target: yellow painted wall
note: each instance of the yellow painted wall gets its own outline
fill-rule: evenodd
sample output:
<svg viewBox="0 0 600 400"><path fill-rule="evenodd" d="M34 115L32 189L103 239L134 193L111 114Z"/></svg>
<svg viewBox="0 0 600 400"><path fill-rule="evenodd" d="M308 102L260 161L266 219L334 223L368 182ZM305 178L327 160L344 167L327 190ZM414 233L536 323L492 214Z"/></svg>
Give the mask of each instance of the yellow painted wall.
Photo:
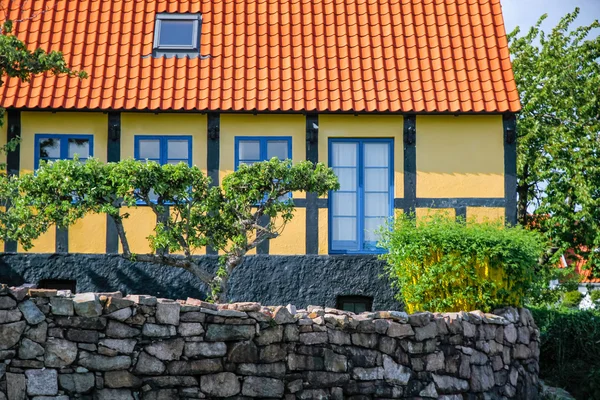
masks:
<svg viewBox="0 0 600 400"><path fill-rule="evenodd" d="M328 156L329 138L394 138L394 179L395 197L400 198L404 197L403 179L403 116L372 115L319 115L319 161L328 165Z"/></svg>
<svg viewBox="0 0 600 400"><path fill-rule="evenodd" d="M89 214L68 228L68 248L70 253L105 253L106 249L106 242L107 218L106 214Z"/></svg>
<svg viewBox="0 0 600 400"><path fill-rule="evenodd" d="M207 147L207 116L203 114L184 114L180 113L170 114L135 113L121 113L121 159L134 158L134 137L141 135L160 136L164 135L187 136L192 136L192 163L206 173ZM123 209L122 213L129 212L130 216L124 223L132 253L144 254L150 252L147 236L152 233L155 226L156 219L151 209L145 206L140 206L136 208Z"/></svg>
<svg viewBox="0 0 600 400"><path fill-rule="evenodd" d="M33 247L27 251L23 249L19 243L17 250L18 252L33 253L54 253L56 245L56 228L53 226L48 229L48 231L41 235L37 239L33 241Z"/></svg>
<svg viewBox="0 0 600 400"><path fill-rule="evenodd" d="M134 158L134 137L138 135L167 135L192 136L192 164L196 166L206 173L207 147L207 116L204 114L185 114L181 113L167 114L137 113L121 113L121 159Z"/></svg>
<svg viewBox="0 0 600 400"><path fill-rule="evenodd" d="M35 134L80 134L93 135L94 139L93 146L93 156L103 161L106 161L107 148L107 136L108 119L107 114L99 112L59 112L55 113L49 112L21 112L21 136L22 134L20 161L21 172L31 172L34 168L34 140Z"/></svg>
<svg viewBox="0 0 600 400"><path fill-rule="evenodd" d="M107 128L108 120L107 114L99 112L30 112L26 111L21 113L21 134L20 161L21 173L31 173L34 168L35 134L78 134L93 135L93 156L106 162L107 146ZM98 249L92 252L105 252L105 223L100 225L96 224L84 227L80 221L75 227L75 234L69 233L69 252L76 252L86 249ZM35 246L28 252L43 253L53 253L55 249L55 228L51 227L48 231L35 241ZM20 245L18 251L23 251ZM91 232L93 236L88 236ZM95 221L92 217L91 221Z"/></svg>
<svg viewBox="0 0 600 400"><path fill-rule="evenodd" d="M147 238L153 231L156 224L156 217L150 207L125 207L121 209L121 214L129 213L129 217L123 220L123 225L131 252L135 254L145 254L150 253L151 250ZM119 252L122 252L122 247L119 241Z"/></svg>
<svg viewBox="0 0 600 400"><path fill-rule="evenodd" d="M318 227L318 254L324 255L329 254L328 241L328 234L329 236L328 227L329 229L328 220L328 208L318 210L319 214Z"/></svg>
<svg viewBox="0 0 600 400"><path fill-rule="evenodd" d="M417 220L423 218L436 215L445 216L454 219L456 215L454 208L416 208L415 213Z"/></svg>
<svg viewBox="0 0 600 400"><path fill-rule="evenodd" d="M482 222L501 219L500 220L504 221L505 215L505 209L500 207L467 207L466 217L468 221L472 220L478 222Z"/></svg>
<svg viewBox="0 0 600 400"><path fill-rule="evenodd" d="M491 198L504 197L504 158L502 117L489 115L477 116L420 116L416 118L417 138L416 146L417 186L417 197L430 198L463 198L476 197Z"/></svg>
<svg viewBox="0 0 600 400"><path fill-rule="evenodd" d="M306 142L305 115L281 115L221 114L220 127L220 179L235 170L235 136L286 136L292 138L292 162L298 162L306 159ZM293 219L286 226L280 238L270 240L269 249L269 254L305 254L306 222L305 209L297 208ZM295 192L292 197L298 199L307 197L304 192Z"/></svg>

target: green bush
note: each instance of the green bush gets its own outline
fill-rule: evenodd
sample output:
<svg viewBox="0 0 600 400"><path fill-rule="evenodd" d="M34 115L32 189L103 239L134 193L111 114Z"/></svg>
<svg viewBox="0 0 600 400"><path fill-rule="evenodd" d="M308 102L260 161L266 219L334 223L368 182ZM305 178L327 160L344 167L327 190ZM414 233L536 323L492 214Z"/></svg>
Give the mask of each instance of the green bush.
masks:
<svg viewBox="0 0 600 400"><path fill-rule="evenodd" d="M599 305L600 303L600 290L594 290L590 291L590 296L591 300L594 304Z"/></svg>
<svg viewBox="0 0 600 400"><path fill-rule="evenodd" d="M600 399L600 312L569 309L543 308L530 308L540 331L540 377L545 380L548 385L565 388L578 399Z"/></svg>
<svg viewBox="0 0 600 400"><path fill-rule="evenodd" d="M545 243L539 234L516 227L506 227L500 221L479 223L460 221L440 215L417 219L403 215L398 217L392 230L381 230L382 238L381 246L389 251L381 257L387 261L387 271L395 287L399 289L398 297L406 306L408 312L423 310L438 312L481 309L488 312L495 307L508 305L520 306L533 281L538 260L545 247Z"/></svg>
<svg viewBox="0 0 600 400"><path fill-rule="evenodd" d="M570 291L565 293L562 301L562 305L565 307L570 308L574 308L578 307L580 303L583 298L583 295L577 290L573 290L575 291Z"/></svg>

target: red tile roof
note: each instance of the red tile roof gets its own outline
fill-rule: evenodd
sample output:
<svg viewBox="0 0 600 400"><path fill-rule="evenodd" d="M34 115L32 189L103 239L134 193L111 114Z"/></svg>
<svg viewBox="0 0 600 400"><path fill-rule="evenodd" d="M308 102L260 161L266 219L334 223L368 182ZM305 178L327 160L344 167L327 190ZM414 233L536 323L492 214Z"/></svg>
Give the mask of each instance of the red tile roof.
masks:
<svg viewBox="0 0 600 400"><path fill-rule="evenodd" d="M414 112L517 112L520 106L511 66L499 0L121 0L0 0L15 23L16 34L32 48L63 51L69 66L87 71L90 77L83 81L66 77L40 76L25 84L11 77L0 90L0 105L6 107L68 109L291 111ZM155 16L157 12L202 13L201 54L211 58L152 58Z"/></svg>

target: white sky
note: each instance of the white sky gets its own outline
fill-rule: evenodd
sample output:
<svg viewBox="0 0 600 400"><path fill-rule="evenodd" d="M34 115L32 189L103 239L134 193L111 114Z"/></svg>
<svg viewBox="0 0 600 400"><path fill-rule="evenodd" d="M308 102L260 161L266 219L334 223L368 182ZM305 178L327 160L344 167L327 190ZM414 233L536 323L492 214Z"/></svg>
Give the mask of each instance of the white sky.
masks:
<svg viewBox="0 0 600 400"><path fill-rule="evenodd" d="M580 14L577 20L579 25L589 25L596 19L600 19L600 0L501 0L506 29L507 33L511 32L516 26L520 27L522 33L526 32L530 27L534 25L542 14L547 13L548 17L545 21L543 27L546 32L549 32L566 13L574 11L576 7L580 7ZM600 29L594 33L600 35Z"/></svg>

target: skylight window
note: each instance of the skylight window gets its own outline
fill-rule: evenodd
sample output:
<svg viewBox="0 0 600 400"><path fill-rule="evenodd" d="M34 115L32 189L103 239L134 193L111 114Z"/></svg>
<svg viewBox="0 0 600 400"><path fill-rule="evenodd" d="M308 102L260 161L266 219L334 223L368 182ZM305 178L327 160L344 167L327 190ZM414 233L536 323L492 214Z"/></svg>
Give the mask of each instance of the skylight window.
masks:
<svg viewBox="0 0 600 400"><path fill-rule="evenodd" d="M162 13L157 15L156 19L154 43L154 48L156 55L177 54L199 54L199 44L201 24L201 15L197 14L180 14Z"/></svg>

